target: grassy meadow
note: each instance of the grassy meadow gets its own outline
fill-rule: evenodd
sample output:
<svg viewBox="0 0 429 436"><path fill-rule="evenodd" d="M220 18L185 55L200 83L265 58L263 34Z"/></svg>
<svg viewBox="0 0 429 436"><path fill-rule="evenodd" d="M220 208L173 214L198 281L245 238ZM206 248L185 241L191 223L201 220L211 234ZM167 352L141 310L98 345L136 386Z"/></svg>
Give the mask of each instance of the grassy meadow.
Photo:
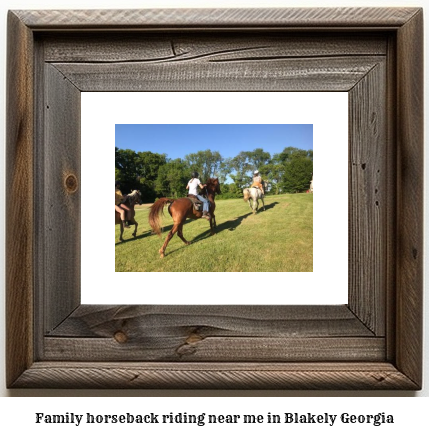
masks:
<svg viewBox="0 0 429 436"><path fill-rule="evenodd" d="M192 243L187 247L176 234L167 246L165 258L161 259L158 251L161 247L173 222L165 206L162 221L164 229L161 239L151 231L148 223L149 205L143 205L136 208L136 219L139 224L136 239L131 236L134 226L124 231L124 242L119 242L119 225L116 225L115 238L115 267L117 272L205 272L209 271L224 272L305 272L313 270L313 194L286 194L265 197L265 212L261 207L255 216L244 199L216 200L216 210L217 234L211 237L209 222L203 219L195 220L187 220L183 228L184 237Z"/></svg>

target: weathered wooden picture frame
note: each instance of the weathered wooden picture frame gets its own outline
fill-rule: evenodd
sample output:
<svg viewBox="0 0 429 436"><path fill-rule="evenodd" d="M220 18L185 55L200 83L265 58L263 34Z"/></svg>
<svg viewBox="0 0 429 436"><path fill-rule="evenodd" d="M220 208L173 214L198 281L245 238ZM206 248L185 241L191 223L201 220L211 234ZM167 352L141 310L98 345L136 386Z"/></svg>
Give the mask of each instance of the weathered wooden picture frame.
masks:
<svg viewBox="0 0 429 436"><path fill-rule="evenodd" d="M309 9L68 11L10 11L8 18L7 91L7 233L6 237L7 285L7 387L13 388L323 389L387 389L418 390L422 387L423 151L423 12L417 8L323 8ZM349 93L349 304L334 306L206 306L104 306L80 305L80 94L86 91L136 91L344 91Z"/></svg>

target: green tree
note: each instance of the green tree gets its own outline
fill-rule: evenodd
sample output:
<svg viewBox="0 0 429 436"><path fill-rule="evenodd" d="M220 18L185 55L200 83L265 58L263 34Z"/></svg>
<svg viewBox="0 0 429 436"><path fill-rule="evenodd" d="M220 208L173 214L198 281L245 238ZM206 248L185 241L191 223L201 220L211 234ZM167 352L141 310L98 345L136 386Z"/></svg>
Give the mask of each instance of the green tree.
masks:
<svg viewBox="0 0 429 436"><path fill-rule="evenodd" d="M277 159L282 162L286 163L297 157L306 158L313 160L313 150L306 150L300 149L293 147L286 147L282 152L277 155Z"/></svg>
<svg viewBox="0 0 429 436"><path fill-rule="evenodd" d="M185 162L179 159L169 161L164 165L159 168L158 175L155 184L156 193L161 196L178 198L176 197L187 196L186 187L189 180L189 168Z"/></svg>
<svg viewBox="0 0 429 436"><path fill-rule="evenodd" d="M240 198L243 196L241 188L240 190L235 183L223 183L225 184L221 184L221 194L216 197L217 198L221 199Z"/></svg>
<svg viewBox="0 0 429 436"><path fill-rule="evenodd" d="M231 177L236 185L241 190L245 187L250 185L252 181L253 172L258 169L262 177L264 177L264 173L260 169L269 163L271 159L270 153L266 152L261 148L257 148L252 151L242 151L236 156L230 160L229 164Z"/></svg>
<svg viewBox="0 0 429 436"><path fill-rule="evenodd" d="M251 174L253 166L249 158L249 152L245 152L241 151L238 155L231 159L230 164L231 172L230 176L239 189L243 189L246 185L247 187L251 181ZM235 174L231 173L235 170Z"/></svg>
<svg viewBox="0 0 429 436"><path fill-rule="evenodd" d="M142 194L142 200L149 203L155 199L155 181L158 175L159 168L167 162L166 155L149 152L138 152L128 149L120 149L115 146L115 180L121 181L121 190L125 193L130 192L134 189L140 190Z"/></svg>
<svg viewBox="0 0 429 436"><path fill-rule="evenodd" d="M306 192L309 188L313 172L313 161L307 157L295 157L285 164L283 178L280 184L281 189L285 192L291 193Z"/></svg>
<svg viewBox="0 0 429 436"><path fill-rule="evenodd" d="M221 155L218 151L204 150L206 151L199 151L196 153L186 155L184 159L191 171L196 171L199 173L200 179L203 183L209 178L213 177L217 177L220 170L223 159Z"/></svg>
<svg viewBox="0 0 429 436"><path fill-rule="evenodd" d="M166 154L162 154L154 153L146 151L147 152L138 152L136 162L137 166L137 170L139 178L142 183L150 183L157 179L158 172L159 168L163 165L167 163L167 158Z"/></svg>
<svg viewBox="0 0 429 436"><path fill-rule="evenodd" d="M115 181L121 181L121 171L117 168L115 166Z"/></svg>
<svg viewBox="0 0 429 436"><path fill-rule="evenodd" d="M276 161L274 157L269 163L260 167L260 172L262 176L264 181L268 183L268 189L267 194L279 194L280 190L280 183L283 177L285 168L283 163Z"/></svg>
<svg viewBox="0 0 429 436"><path fill-rule="evenodd" d="M271 156L269 152L265 152L262 148L257 148L250 152L246 152L247 154L249 163L253 166L253 170L259 170L261 173L261 167L262 167L269 163L271 159Z"/></svg>
<svg viewBox="0 0 429 436"><path fill-rule="evenodd" d="M155 186L158 173L160 168L167 163L167 158L165 154L160 154L149 152L137 152L137 166L138 178L141 186L142 198L144 202L152 202L156 197L156 191Z"/></svg>
<svg viewBox="0 0 429 436"><path fill-rule="evenodd" d="M136 181L138 177L137 162L137 154L135 151L128 149L119 149L115 146L115 166L120 172L122 182Z"/></svg>
<svg viewBox="0 0 429 436"><path fill-rule="evenodd" d="M225 183L228 177L228 176L231 172L231 158L226 158L225 160L224 158L220 164L219 169L216 175L219 179L220 183L223 184Z"/></svg>

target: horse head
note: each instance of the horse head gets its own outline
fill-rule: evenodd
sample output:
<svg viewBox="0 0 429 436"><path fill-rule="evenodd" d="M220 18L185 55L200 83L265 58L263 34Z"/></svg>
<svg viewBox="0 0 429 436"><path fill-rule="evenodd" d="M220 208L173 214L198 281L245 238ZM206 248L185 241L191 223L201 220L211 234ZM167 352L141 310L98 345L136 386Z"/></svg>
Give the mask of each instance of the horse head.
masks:
<svg viewBox="0 0 429 436"><path fill-rule="evenodd" d="M218 178L209 178L207 182L206 183L207 187L212 193L221 194L220 185Z"/></svg>
<svg viewBox="0 0 429 436"><path fill-rule="evenodd" d="M140 206L142 203L142 198L140 190L139 192L138 190L136 195L137 201L137 202Z"/></svg>
<svg viewBox="0 0 429 436"><path fill-rule="evenodd" d="M134 190L127 196L132 199L133 204L139 203L137 204L142 205L141 192L137 190Z"/></svg>

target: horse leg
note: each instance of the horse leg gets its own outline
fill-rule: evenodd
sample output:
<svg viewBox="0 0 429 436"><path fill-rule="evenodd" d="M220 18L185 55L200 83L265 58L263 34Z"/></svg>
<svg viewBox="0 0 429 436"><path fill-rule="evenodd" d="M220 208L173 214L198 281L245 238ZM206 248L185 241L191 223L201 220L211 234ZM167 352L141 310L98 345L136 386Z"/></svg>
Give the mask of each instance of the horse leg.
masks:
<svg viewBox="0 0 429 436"><path fill-rule="evenodd" d="M254 199L253 201L253 205L252 210L253 210L253 214L256 214L256 212L258 208L257 200Z"/></svg>
<svg viewBox="0 0 429 436"><path fill-rule="evenodd" d="M216 224L215 215L213 214L211 214L210 225L211 235L215 235L216 234L215 229L216 231Z"/></svg>
<svg viewBox="0 0 429 436"><path fill-rule="evenodd" d="M132 234L135 238L137 234L138 223L134 220L133 221L135 225L135 229L133 233Z"/></svg>
<svg viewBox="0 0 429 436"><path fill-rule="evenodd" d="M210 228L211 236L213 236L215 234L214 229L213 220L213 216L211 216L210 221Z"/></svg>
<svg viewBox="0 0 429 436"><path fill-rule="evenodd" d="M163 245L159 251L161 259L162 258L165 256L165 250L169 242L176 232L177 232L179 225L175 223L173 226L173 227L168 234Z"/></svg>
<svg viewBox="0 0 429 436"><path fill-rule="evenodd" d="M179 237L186 245L190 245L190 242L185 239L183 235L183 223L179 225L177 233Z"/></svg>
<svg viewBox="0 0 429 436"><path fill-rule="evenodd" d="M248 203L250 208L253 210L253 208L251 202L251 198L249 198Z"/></svg>
<svg viewBox="0 0 429 436"><path fill-rule="evenodd" d="M124 228L122 220L120 223L120 239L119 237L120 242L121 242L125 241L123 240L123 236Z"/></svg>
<svg viewBox="0 0 429 436"><path fill-rule="evenodd" d="M263 210L265 211L264 196L262 196L261 199L263 206Z"/></svg>

